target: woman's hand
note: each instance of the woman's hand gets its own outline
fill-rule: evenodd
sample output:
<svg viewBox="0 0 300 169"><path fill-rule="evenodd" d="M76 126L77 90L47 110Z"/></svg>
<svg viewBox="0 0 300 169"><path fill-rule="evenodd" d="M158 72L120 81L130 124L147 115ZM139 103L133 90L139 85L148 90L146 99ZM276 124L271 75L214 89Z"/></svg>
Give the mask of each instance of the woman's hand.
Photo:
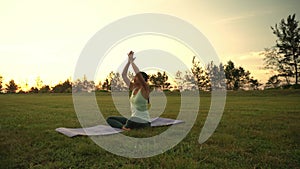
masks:
<svg viewBox="0 0 300 169"><path fill-rule="evenodd" d="M131 50L128 54L128 61L131 63L133 63L135 59L135 57L133 57L134 52L132 51Z"/></svg>

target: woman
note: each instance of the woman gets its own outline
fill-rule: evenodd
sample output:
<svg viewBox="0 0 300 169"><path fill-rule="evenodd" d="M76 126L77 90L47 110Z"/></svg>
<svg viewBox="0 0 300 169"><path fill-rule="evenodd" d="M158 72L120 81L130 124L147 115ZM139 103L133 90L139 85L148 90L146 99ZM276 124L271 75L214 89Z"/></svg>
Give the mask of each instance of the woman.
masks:
<svg viewBox="0 0 300 169"><path fill-rule="evenodd" d="M150 118L148 110L149 96L150 91L149 86L147 83L148 79L148 75L144 72L140 72L137 66L135 65L133 56L134 52L130 51L128 55L128 61L124 68L123 72L122 73L123 80L124 80L126 84L132 92L130 99L131 112L132 114L130 118L128 119L124 117L116 116L108 117L107 119L107 123L111 126L117 128L121 128L121 129L129 131L130 129L141 128L150 126ZM130 65L131 64L133 69L136 74L133 82L130 82L129 78L127 76L128 69Z"/></svg>

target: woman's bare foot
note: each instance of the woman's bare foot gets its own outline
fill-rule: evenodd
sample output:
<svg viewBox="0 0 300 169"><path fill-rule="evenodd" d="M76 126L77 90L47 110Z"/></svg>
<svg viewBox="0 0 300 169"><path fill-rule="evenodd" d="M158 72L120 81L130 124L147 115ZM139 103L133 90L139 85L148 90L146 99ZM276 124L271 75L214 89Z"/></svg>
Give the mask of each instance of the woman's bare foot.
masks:
<svg viewBox="0 0 300 169"><path fill-rule="evenodd" d="M130 128L127 128L124 126L121 128L126 131L130 131Z"/></svg>

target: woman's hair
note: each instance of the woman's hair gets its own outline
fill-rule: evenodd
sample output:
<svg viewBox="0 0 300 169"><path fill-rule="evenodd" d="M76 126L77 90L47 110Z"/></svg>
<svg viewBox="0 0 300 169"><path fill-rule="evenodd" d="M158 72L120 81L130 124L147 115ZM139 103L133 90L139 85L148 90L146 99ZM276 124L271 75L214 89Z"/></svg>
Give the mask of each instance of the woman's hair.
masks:
<svg viewBox="0 0 300 169"><path fill-rule="evenodd" d="M142 74L143 77L146 83L148 81L149 77L145 72L140 72L138 73ZM149 97L147 101L148 101L148 104L150 104L150 102Z"/></svg>
<svg viewBox="0 0 300 169"><path fill-rule="evenodd" d="M146 83L148 81L149 77L145 72L138 72L141 73Z"/></svg>

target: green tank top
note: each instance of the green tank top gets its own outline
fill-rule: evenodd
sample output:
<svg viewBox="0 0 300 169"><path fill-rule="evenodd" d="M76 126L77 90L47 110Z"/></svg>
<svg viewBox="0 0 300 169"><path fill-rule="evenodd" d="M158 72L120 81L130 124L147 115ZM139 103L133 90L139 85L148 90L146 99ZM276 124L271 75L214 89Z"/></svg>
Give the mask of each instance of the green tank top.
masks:
<svg viewBox="0 0 300 169"><path fill-rule="evenodd" d="M141 88L134 96L133 92L134 94L135 89L133 89L130 99L131 108L132 114L132 116L137 117L143 119L147 121L150 121L150 118L148 110L148 100L143 97L141 93Z"/></svg>

